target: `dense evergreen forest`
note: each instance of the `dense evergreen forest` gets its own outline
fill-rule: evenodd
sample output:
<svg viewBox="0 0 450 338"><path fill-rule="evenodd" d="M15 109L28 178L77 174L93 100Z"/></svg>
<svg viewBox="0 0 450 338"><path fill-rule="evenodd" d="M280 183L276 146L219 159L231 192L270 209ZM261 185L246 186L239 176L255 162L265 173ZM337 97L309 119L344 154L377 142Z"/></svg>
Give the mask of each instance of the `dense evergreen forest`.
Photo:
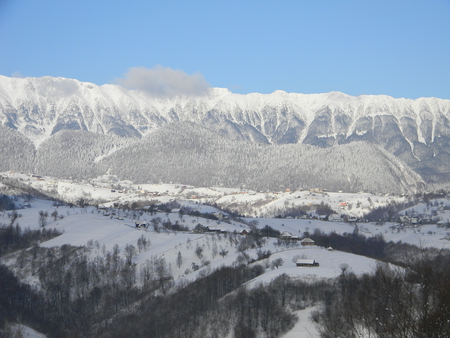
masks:
<svg viewBox="0 0 450 338"><path fill-rule="evenodd" d="M214 186L237 187L244 185L248 188L256 190L272 190L322 187L331 191L343 190L352 192L363 191L379 191L394 192L415 190L421 188L415 185L422 181L415 173L405 167L399 173L396 160L392 155L376 146L358 142L337 147L321 148L302 144L266 145L241 141L232 141L211 131L192 124L174 124L157 131L142 140L112 154L102 161L102 165L127 179L137 182L173 181L189 183L195 186ZM135 163L135 158L141 159L139 163Z"/></svg>

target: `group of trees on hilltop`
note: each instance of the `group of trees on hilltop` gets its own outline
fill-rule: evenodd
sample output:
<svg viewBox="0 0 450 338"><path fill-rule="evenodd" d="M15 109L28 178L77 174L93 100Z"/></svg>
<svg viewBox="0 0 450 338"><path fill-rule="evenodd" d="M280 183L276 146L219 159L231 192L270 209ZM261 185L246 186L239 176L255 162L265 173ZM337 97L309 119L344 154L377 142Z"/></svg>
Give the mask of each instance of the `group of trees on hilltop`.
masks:
<svg viewBox="0 0 450 338"><path fill-rule="evenodd" d="M3 291L10 293L3 298L16 309L3 318L11 321L18 320L52 337L67 336L82 337L95 336L92 332L94 325L110 318L120 311L157 289L165 288L172 279L167 263L163 260L157 259L147 262L140 272L136 271L136 265L131 263L133 256L137 253L137 249L132 245L126 246L123 255L117 245L110 251L103 250L103 254L90 259L89 252L98 248L97 244L92 243L86 247L75 247L68 245L52 248L42 248L35 246L27 250L22 250L17 253L16 266L20 275L30 275L38 278L42 289L38 294L33 290L28 290L26 296L37 300L35 302L23 301L23 288L28 287L17 281L7 290L2 286ZM5 277L11 274L5 266L0 271ZM138 244L140 249L148 244L142 242ZM141 280L143 285L139 288L137 284ZM4 321L0 322L0 328L5 325ZM0 308L5 305L0 303Z"/></svg>
<svg viewBox="0 0 450 338"><path fill-rule="evenodd" d="M342 273L326 292L322 301L322 307L313 314L312 318L318 328L321 337L355 337L369 335L375 337L445 337L450 328L450 271L448 267L450 260L450 251L444 249L426 248L404 243L385 242L381 235L368 238L362 235L356 229L353 233L340 235L335 233L325 234L317 229L311 236L319 246L331 246L336 249L370 257L395 264L378 263L373 273L366 273L360 276L355 275L347 264L341 265Z"/></svg>
<svg viewBox="0 0 450 338"><path fill-rule="evenodd" d="M358 229L355 227L355 231L351 233L338 234L334 232L327 234L317 228L310 236L314 240L316 245L323 247L331 247L337 250L378 259L385 259L386 255L385 250L389 244L384 239L382 235L378 235L369 237L359 234Z"/></svg>
<svg viewBox="0 0 450 338"><path fill-rule="evenodd" d="M26 229L24 230L18 225L9 224L11 225L4 225L0 226L0 256L22 249L31 247L37 245L42 242L58 236L62 233L55 229L48 229L44 228L39 230L34 230Z"/></svg>
<svg viewBox="0 0 450 338"><path fill-rule="evenodd" d="M16 208L14 200L9 196L8 195L0 194L0 211L8 210L12 210Z"/></svg>

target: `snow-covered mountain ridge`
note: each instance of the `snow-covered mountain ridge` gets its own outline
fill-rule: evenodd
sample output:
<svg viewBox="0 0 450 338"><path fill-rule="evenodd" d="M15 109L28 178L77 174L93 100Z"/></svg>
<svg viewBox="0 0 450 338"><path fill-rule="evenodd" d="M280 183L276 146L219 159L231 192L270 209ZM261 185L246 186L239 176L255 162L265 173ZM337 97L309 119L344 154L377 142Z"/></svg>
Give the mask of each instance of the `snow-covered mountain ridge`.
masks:
<svg viewBox="0 0 450 338"><path fill-rule="evenodd" d="M170 99L152 96L144 91L127 89L117 85L109 84L100 86L71 79L47 77L39 78L11 78L0 75L0 123L26 137L37 148L61 130L84 131L102 135L114 135L137 139L176 122L193 123L235 140L243 140L265 144L291 144L302 143L324 148L356 141L363 141L380 146L414 169L427 181L440 183L450 181L448 166L450 162L450 101L435 98L397 99L387 96L364 95L355 97L338 92L319 94L302 94L279 91L269 94L235 94L223 88L211 88L208 95L196 97L179 96Z"/></svg>
<svg viewBox="0 0 450 338"><path fill-rule="evenodd" d="M108 84L100 86L71 79L47 77L39 78L10 78L0 75L0 101L2 114L1 119L2 123L18 130L37 143L61 129L81 129L99 133L116 133L120 135L139 136L166 123L177 121L186 121L199 122L203 125L229 123L252 127L270 142L285 143L306 142L311 129L324 122L329 122L326 128L322 127L314 133L317 137L330 138L340 136L346 138L368 132L362 128L362 120L385 116L391 116L400 123L415 127L417 134L414 140L409 136L410 141L425 143L433 142L441 130L440 122L447 122L450 115L450 101L435 98L405 99L397 99L387 96L364 95L355 97L338 92L319 94L302 94L277 91L270 94L235 94L223 88L211 88L208 97L176 97L172 99L153 97L143 91L126 89L117 85ZM287 132L296 125L302 129L298 136L287 140L282 138L283 132Z"/></svg>

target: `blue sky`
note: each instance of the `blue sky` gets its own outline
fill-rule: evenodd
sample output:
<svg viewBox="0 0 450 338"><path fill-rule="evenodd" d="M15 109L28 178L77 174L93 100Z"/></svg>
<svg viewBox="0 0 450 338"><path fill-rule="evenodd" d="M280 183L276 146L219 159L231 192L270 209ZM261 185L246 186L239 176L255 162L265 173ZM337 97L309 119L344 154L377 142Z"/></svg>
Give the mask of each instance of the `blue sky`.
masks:
<svg viewBox="0 0 450 338"><path fill-rule="evenodd" d="M435 97L450 99L450 0L404 0L321 0L265 1L247 0L169 1L23 0L0 0L0 74L8 76L40 77L48 75L65 77L100 84L121 82L120 78L136 67L154 68L160 66L202 77L212 86L228 88L235 93L268 93L278 90L303 93L317 93L340 91L350 95L379 94L408 98Z"/></svg>

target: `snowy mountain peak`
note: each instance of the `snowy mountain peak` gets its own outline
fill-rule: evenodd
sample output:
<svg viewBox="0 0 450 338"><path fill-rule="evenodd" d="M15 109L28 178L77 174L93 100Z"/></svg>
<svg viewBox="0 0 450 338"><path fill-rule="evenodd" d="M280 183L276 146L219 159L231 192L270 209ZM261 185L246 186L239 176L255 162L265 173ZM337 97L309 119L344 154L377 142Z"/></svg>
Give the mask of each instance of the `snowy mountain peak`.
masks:
<svg viewBox="0 0 450 338"><path fill-rule="evenodd" d="M447 173L446 167L450 141L450 101L435 98L397 99L387 96L363 95L356 97L339 92L316 94L289 93L279 90L269 94L235 94L224 88L213 88L204 96L177 96L170 98L163 96L156 96L142 90L132 90L113 84L97 85L70 79L49 77L37 78L11 78L0 75L0 123L18 132L38 146L61 130L81 130L103 135L114 135L131 138L140 138L160 128L176 122L194 123L232 139L267 144L288 144L303 143L326 148L334 145L362 141L377 144L422 173L430 173L429 168L433 169L433 180L440 180L439 175Z"/></svg>

